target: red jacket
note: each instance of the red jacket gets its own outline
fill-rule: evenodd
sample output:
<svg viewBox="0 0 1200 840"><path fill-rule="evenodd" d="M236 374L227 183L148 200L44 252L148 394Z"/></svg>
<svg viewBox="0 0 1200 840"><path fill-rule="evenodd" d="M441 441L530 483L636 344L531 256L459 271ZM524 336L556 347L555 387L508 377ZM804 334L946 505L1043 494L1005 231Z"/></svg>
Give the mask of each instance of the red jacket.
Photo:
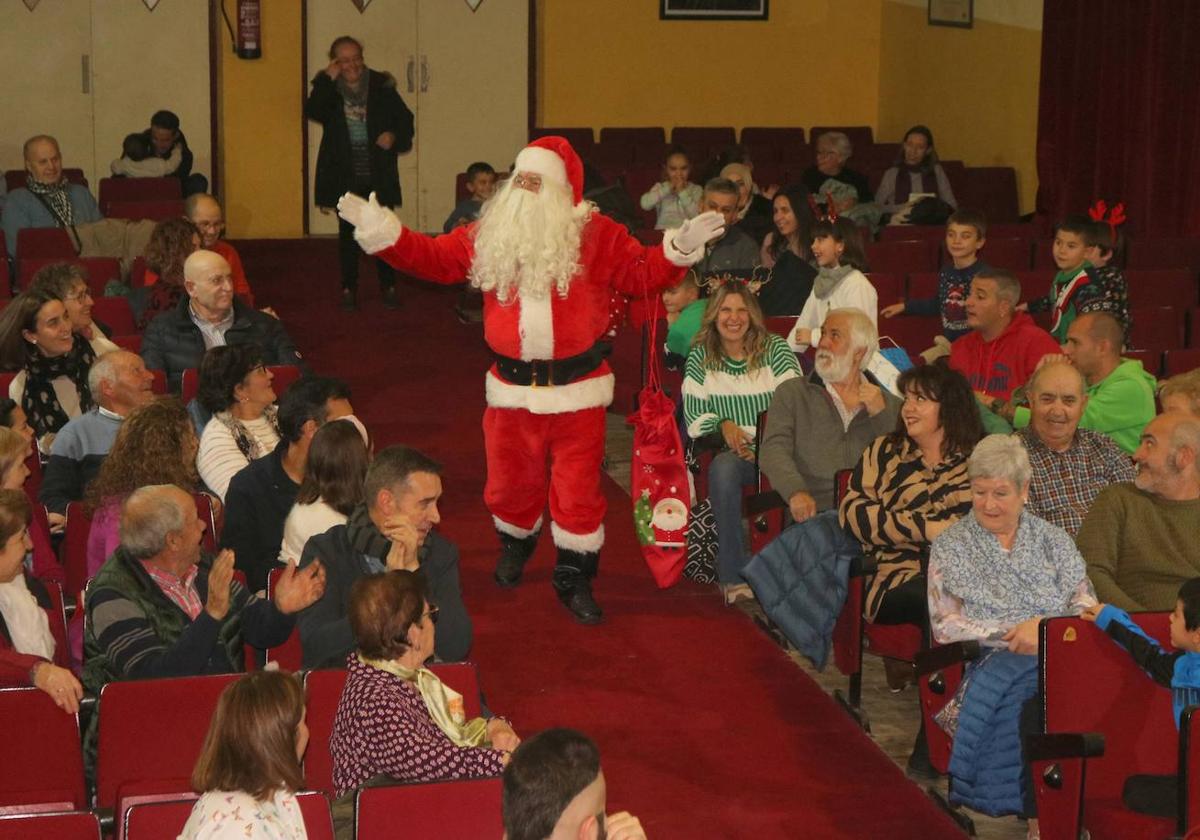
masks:
<svg viewBox="0 0 1200 840"><path fill-rule="evenodd" d="M990 342L985 342L977 330L958 338L951 346L949 366L965 375L973 390L985 392L991 397L1009 400L1013 391L1027 381L1044 355L1062 353L1061 349L1050 334L1036 325L1030 316L1018 311L1012 321L1002 333Z"/></svg>

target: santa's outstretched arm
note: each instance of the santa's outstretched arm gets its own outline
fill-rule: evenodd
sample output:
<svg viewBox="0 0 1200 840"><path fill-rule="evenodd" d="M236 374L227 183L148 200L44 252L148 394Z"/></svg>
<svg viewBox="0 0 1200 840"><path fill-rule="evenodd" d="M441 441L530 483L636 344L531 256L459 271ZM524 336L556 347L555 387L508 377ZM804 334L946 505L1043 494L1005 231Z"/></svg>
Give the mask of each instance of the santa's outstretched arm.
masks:
<svg viewBox="0 0 1200 840"><path fill-rule="evenodd" d="M633 296L656 292L679 284L685 270L703 259L706 245L724 232L724 217L716 211L709 211L683 223L679 228L665 231L662 246L644 246L634 237L619 229L621 241L619 246L623 259L618 262L618 269L613 274L613 284L622 293Z"/></svg>
<svg viewBox="0 0 1200 840"><path fill-rule="evenodd" d="M348 192L338 201L337 210L340 217L354 226L356 240L366 253L376 256L402 272L436 283L453 284L465 282L472 258L472 251L469 233L473 226L460 226L449 234L433 237L405 228L392 210L380 205L373 191L367 200Z"/></svg>

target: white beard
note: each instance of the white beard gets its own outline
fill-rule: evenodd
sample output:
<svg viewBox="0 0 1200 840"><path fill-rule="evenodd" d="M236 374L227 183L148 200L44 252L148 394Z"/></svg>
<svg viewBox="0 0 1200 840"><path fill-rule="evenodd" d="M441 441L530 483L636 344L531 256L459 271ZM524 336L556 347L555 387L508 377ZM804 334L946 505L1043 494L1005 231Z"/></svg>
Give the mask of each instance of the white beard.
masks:
<svg viewBox="0 0 1200 840"><path fill-rule="evenodd" d="M852 353L848 353L838 356L827 350L818 350L814 358L814 368L823 381L828 384L840 383L848 377L851 371L852 363Z"/></svg>
<svg viewBox="0 0 1200 840"><path fill-rule="evenodd" d="M564 297L571 281L580 268L578 263L582 230L591 214L592 206L586 201L572 207L570 189L546 181L538 194L515 186L511 177L484 206L474 234L474 257L469 276L472 285L485 292L494 291L502 303L510 302L516 294L545 299L552 288Z"/></svg>

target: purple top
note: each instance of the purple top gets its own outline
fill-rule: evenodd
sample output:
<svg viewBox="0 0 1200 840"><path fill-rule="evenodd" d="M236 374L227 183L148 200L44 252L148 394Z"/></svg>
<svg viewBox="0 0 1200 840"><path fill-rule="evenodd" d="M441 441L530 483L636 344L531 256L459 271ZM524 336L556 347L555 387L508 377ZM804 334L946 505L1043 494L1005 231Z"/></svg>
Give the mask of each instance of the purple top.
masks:
<svg viewBox="0 0 1200 840"><path fill-rule="evenodd" d="M121 499L117 499L106 502L94 511L87 544L87 579L89 580L96 575L99 570L120 544L119 530Z"/></svg>
<svg viewBox="0 0 1200 840"><path fill-rule="evenodd" d="M360 662L356 653L347 658L348 675L338 708L330 741L335 791L338 797L378 775L385 774L400 782L423 782L496 776L503 771L502 752L491 748L456 746L433 721L415 684Z"/></svg>

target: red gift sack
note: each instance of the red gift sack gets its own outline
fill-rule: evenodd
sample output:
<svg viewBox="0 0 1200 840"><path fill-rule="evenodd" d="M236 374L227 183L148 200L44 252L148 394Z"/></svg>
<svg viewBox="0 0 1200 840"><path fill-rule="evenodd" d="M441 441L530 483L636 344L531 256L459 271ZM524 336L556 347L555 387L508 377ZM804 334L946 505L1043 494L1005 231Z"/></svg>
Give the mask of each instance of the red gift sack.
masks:
<svg viewBox="0 0 1200 840"><path fill-rule="evenodd" d="M652 325L650 332L648 384L639 394L638 409L626 419L635 428L631 469L631 493L635 530L645 559L659 587L666 588L677 582L681 576L686 562L686 538L689 510L689 483L675 413L675 405L661 388L656 330Z"/></svg>

